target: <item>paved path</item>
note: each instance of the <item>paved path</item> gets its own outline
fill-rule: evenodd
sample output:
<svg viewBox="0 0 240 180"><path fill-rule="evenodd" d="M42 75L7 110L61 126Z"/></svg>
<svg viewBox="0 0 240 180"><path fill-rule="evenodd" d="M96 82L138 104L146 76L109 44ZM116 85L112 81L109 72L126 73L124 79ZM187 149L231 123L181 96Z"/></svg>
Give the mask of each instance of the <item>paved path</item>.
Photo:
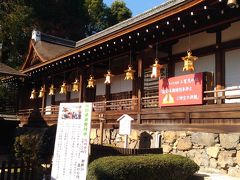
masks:
<svg viewBox="0 0 240 180"><path fill-rule="evenodd" d="M194 176L194 178L189 179L191 180L240 180L240 177L233 177L225 175L217 174L213 174L200 172L198 173Z"/></svg>

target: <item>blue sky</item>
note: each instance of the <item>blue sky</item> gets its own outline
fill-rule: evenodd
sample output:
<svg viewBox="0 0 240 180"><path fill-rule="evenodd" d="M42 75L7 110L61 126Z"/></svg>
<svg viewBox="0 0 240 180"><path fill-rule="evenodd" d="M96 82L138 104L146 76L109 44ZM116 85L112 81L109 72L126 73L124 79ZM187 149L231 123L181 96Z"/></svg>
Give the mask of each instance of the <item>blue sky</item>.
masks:
<svg viewBox="0 0 240 180"><path fill-rule="evenodd" d="M167 0L124 0L124 1L127 5L128 8L132 10L133 16L135 16L141 13L161 4L165 1ZM106 3L109 7L113 1L114 3L114 0L103 0L105 4Z"/></svg>

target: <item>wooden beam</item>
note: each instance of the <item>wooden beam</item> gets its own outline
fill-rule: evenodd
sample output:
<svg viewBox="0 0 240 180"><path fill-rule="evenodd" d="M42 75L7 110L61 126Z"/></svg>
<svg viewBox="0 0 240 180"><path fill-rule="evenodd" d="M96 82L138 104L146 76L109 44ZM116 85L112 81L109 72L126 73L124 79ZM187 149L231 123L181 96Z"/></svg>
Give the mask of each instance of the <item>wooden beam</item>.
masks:
<svg viewBox="0 0 240 180"><path fill-rule="evenodd" d="M205 125L199 124L194 125L184 124L175 124L171 125L167 124L158 125L154 124L155 125L147 124L143 124L141 125L132 125L132 129L144 130L157 131L169 130L178 131L184 131L184 130L196 132L201 132L220 133L224 133L235 132L239 132L240 126L240 124L236 125L225 125L209 124Z"/></svg>

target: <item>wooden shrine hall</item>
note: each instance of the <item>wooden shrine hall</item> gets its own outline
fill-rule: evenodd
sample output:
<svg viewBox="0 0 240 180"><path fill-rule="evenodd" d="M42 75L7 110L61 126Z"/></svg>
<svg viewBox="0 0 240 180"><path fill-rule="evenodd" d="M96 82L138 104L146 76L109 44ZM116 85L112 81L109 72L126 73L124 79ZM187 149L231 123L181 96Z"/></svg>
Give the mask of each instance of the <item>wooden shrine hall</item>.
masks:
<svg viewBox="0 0 240 180"><path fill-rule="evenodd" d="M185 130L209 132L239 132L240 124L240 41L240 12L237 2L233 3L223 0L170 0L161 5L113 26L86 38L76 42L45 34L38 31L33 31L32 38L29 43L29 50L21 70L27 76L24 81L17 83L21 94L19 101L19 110L18 114L22 125L27 123L28 118L32 111L38 109L46 123L50 125L57 123L58 110L60 102L93 102L92 127L98 128L101 118L106 119L105 128L118 128L117 119L123 114L127 114L134 118L133 128L141 130Z"/></svg>

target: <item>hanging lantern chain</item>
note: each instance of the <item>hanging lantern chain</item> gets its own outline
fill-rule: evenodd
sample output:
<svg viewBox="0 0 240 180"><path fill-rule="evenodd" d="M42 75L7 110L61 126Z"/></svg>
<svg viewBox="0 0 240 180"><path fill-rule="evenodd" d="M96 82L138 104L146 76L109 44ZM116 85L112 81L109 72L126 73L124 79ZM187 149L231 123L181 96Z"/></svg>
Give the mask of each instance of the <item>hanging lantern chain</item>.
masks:
<svg viewBox="0 0 240 180"><path fill-rule="evenodd" d="M156 47L156 58L158 58L158 42L157 40Z"/></svg>
<svg viewBox="0 0 240 180"><path fill-rule="evenodd" d="M190 40L191 36L190 38L191 33L190 35L190 31L189 29L188 38L188 50L192 49L191 48L190 46L190 42L191 38Z"/></svg>
<svg viewBox="0 0 240 180"><path fill-rule="evenodd" d="M110 56L109 59L109 71L111 69L111 65Z"/></svg>

